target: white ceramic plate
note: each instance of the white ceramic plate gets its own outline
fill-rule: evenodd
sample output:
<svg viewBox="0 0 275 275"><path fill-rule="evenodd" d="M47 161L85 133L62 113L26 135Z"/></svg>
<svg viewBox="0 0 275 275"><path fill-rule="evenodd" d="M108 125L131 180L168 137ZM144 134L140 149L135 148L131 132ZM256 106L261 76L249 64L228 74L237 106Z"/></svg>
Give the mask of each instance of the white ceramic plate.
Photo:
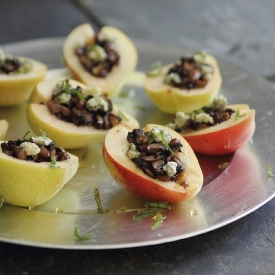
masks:
<svg viewBox="0 0 275 275"><path fill-rule="evenodd" d="M151 230L152 222L149 218L139 222L133 221L132 216L140 208L144 206L144 202L135 198L124 191L115 183L109 175L102 160L100 143L85 149L71 151L80 157L81 163L77 174L52 200L32 210L5 205L0 209L0 240L12 243L43 247L71 249L108 249L143 246L163 243L187 238L201 234L229 224L247 215L261 206L274 197L275 191L275 179L269 178L266 167L269 163L274 170L275 157L273 108L275 104L274 91L268 82L229 63L219 60L223 81L221 92L226 96L230 104L239 103L246 103L256 110L256 131L252 141L235 153L227 156L216 157L198 156L205 176L204 187L195 199L172 206L163 224L155 230ZM52 70L63 66L61 62L63 38L28 41L4 46L4 50L15 54L28 56L46 63L50 69L48 77L67 75L66 69ZM122 99L118 97L113 100L139 119L142 125L151 122L163 122L167 117L160 113L147 98L141 86L142 74L134 73L127 80L122 90L127 92L131 91L129 97ZM148 71L152 63L159 60L164 64L172 62L188 52L184 49L174 48L167 50L168 46L141 41L135 41L139 52L138 71ZM29 128L25 118L25 104L17 107L5 108L0 108L0 119L6 118L9 122L10 126L6 139L22 137ZM101 194L102 206L111 211L107 214L98 214L97 205L94 199L94 188L98 188ZM74 237L76 227L81 236L91 236L89 240L80 240ZM222 170L217 166L225 161L230 163L227 169ZM128 211L121 213L113 213L124 206ZM64 211L56 214L56 209Z"/></svg>

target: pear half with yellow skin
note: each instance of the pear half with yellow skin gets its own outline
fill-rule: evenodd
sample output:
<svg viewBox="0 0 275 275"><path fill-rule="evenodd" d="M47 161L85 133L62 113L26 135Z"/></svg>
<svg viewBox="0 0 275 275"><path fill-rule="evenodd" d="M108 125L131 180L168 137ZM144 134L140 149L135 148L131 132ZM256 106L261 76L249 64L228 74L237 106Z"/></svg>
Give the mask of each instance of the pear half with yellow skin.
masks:
<svg viewBox="0 0 275 275"><path fill-rule="evenodd" d="M74 124L59 119L50 112L46 104L51 98L53 89L59 81L64 79L50 79L41 82L38 84L31 95L27 109L27 120L30 127L37 134L39 134L41 129L46 132L48 137L64 148L69 149L75 149L80 148L103 141L108 131L103 129L97 129L91 126L77 126ZM132 129L133 128L139 127L139 122L133 117L125 113L113 104L113 109L112 113L122 117L120 124ZM75 80L70 79L69 82L73 87L79 86L84 89L88 87L84 84Z"/></svg>
<svg viewBox="0 0 275 275"><path fill-rule="evenodd" d="M166 84L164 80L170 68L174 66L174 64L170 64L154 70L155 71L150 72L150 75L145 77L144 84L144 88L148 96L158 109L164 112L170 114L175 114L178 110L186 113L190 113L194 110L197 110L201 108L210 104L220 89L222 83L222 79L218 63L214 56L207 54L207 61L208 65L212 66L213 70L213 74L212 76L204 88L189 89L182 89Z"/></svg>
<svg viewBox="0 0 275 275"><path fill-rule="evenodd" d="M3 198L5 203L17 206L26 207L33 207L42 204L50 199L57 194L57 193L75 174L78 168L78 157L68 153L71 158L64 161L60 161L56 162L56 167L50 167L48 162L41 162L39 163L22 160L6 155L0 147L0 177L1 181L0 188L0 198Z"/></svg>
<svg viewBox="0 0 275 275"><path fill-rule="evenodd" d="M0 120L0 140L2 140L5 136L7 132L9 125L7 121L5 120Z"/></svg>
<svg viewBox="0 0 275 275"><path fill-rule="evenodd" d="M90 24L82 24L71 31L65 40L63 48L63 54L65 63L73 78L86 84L91 87L100 87L103 93L109 96L113 95L119 88L123 82L124 78L135 69L137 63L138 57L137 51L135 46L128 36L117 28L110 26L103 26L100 31L105 37L109 37L115 43L115 49L118 53L120 57L119 64L113 68L111 72L104 78L94 76L84 68L80 62L78 57L75 53L75 49L80 46L84 46L87 42L92 40L95 36L95 32Z"/></svg>
<svg viewBox="0 0 275 275"><path fill-rule="evenodd" d="M18 105L22 103L28 99L35 85L44 79L47 69L46 65L36 60L24 57L17 57L20 61L25 62L25 61L30 63L32 67L30 71L26 73L10 74L0 74L0 106L7 106Z"/></svg>

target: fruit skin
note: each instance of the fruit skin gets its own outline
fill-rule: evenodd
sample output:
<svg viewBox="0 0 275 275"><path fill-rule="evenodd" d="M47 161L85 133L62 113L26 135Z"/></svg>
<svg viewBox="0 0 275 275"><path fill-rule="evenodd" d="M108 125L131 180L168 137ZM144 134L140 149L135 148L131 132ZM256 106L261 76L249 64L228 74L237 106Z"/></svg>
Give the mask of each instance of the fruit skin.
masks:
<svg viewBox="0 0 275 275"><path fill-rule="evenodd" d="M245 104L235 104L233 105L229 105L226 107L236 111L238 108L241 117L235 119L235 113L233 113L230 119L217 125L201 130L197 131L193 131L188 133L180 132L180 133L187 141L195 152L198 153L210 155L222 155L234 152L248 142L253 135L256 127L255 120L255 109L249 109L249 106ZM241 115L246 114L243 116Z"/></svg>
<svg viewBox="0 0 275 275"><path fill-rule="evenodd" d="M166 113L173 114L178 111L182 111L186 113L190 113L194 110L199 109L210 104L213 100L215 96L218 92L221 86L222 82L222 78L218 64L216 59L211 55L207 55L208 60L210 65L212 65L214 72L211 78L205 87L201 89L190 89L190 90L173 87L164 83L164 79L166 75L169 70L175 64L170 64L162 67L161 74L158 76L146 76L143 84L146 92L151 101L155 104L157 108Z"/></svg>
<svg viewBox="0 0 275 275"><path fill-rule="evenodd" d="M78 157L70 154L70 159L56 163L56 168L52 168L49 166L49 162L44 162L38 163L21 160L14 158L3 153L0 147L0 175L1 180L0 189L0 198L4 198L5 203L17 206L26 207L33 207L41 204L52 198L75 174L78 168Z"/></svg>
<svg viewBox="0 0 275 275"><path fill-rule="evenodd" d="M32 63L33 67L31 71L27 73L23 74L11 75L0 74L0 106L8 106L17 105L22 103L28 99L35 85L44 79L47 69L46 65L36 60L24 57L17 57L18 59L23 60L27 60Z"/></svg>
<svg viewBox="0 0 275 275"><path fill-rule="evenodd" d="M51 99L52 91L56 84L63 79L50 79L39 83L34 90L30 97L29 103L27 107L27 121L33 131L37 134L41 133L40 129L46 132L48 137L64 148L69 149L73 149L85 147L91 144L103 141L106 134L107 134L108 130L99 130L89 126L77 126L72 123L64 122L51 113L46 105L47 102ZM139 123L136 119L125 113L123 111L123 115L121 123L130 128L135 127L139 127ZM69 80L69 83L73 86L79 86L85 89L86 85L74 80ZM119 114L119 109L113 104L113 113Z"/></svg>
<svg viewBox="0 0 275 275"><path fill-rule="evenodd" d="M64 43L63 50L64 61L73 78L82 82L91 87L101 87L102 92L110 96L114 94L118 90L126 76L135 69L138 60L138 56L136 48L132 41L122 32L117 28L110 26L105 26L99 31L114 39L116 50L120 56L120 60L118 66L115 66L111 72L104 78L96 77L84 69L78 58L74 52L76 47L83 45L94 37L95 32L90 24L82 24L75 28L67 37Z"/></svg>
<svg viewBox="0 0 275 275"><path fill-rule="evenodd" d="M196 195L201 190L203 182L203 175L197 159L193 151L187 142L177 133L166 127L153 124L149 124L143 129L146 131L150 131L154 126L158 126L170 133L174 137L179 139L183 145L182 150L186 159L185 168L185 175L188 186L186 188L172 181L166 182L156 180L148 176L131 161L126 154L129 148L129 144L126 138L129 130L121 125L118 126L109 131L105 139L102 150L105 163L111 175L118 184L124 189L138 197L146 200L170 202L175 203L190 199Z"/></svg>
<svg viewBox="0 0 275 275"><path fill-rule="evenodd" d="M0 120L0 140L2 140L5 136L7 132L9 126L7 121L5 120Z"/></svg>

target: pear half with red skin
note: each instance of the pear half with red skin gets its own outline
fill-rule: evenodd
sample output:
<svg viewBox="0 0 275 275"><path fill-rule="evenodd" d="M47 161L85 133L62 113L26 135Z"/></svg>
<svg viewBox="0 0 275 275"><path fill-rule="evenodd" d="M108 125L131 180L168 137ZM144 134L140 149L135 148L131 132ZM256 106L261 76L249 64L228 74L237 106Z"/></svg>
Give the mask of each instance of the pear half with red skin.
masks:
<svg viewBox="0 0 275 275"><path fill-rule="evenodd" d="M24 62L26 61L31 63L32 67L30 71L26 73L10 74L0 74L0 106L8 106L17 105L22 103L28 99L35 85L44 79L47 69L46 65L36 60L24 57L15 57Z"/></svg>
<svg viewBox="0 0 275 275"><path fill-rule="evenodd" d="M150 76L146 76L143 84L146 92L148 96L155 106L160 110L164 112L169 114L173 114L179 111L189 113L193 111L201 108L210 104L220 89L222 83L222 79L218 63L214 56L207 54L207 58L208 64L212 66L213 70L213 74L204 88L188 89L181 89L164 83L165 78L168 72L175 64L171 64L161 67L161 69L156 69L150 72Z"/></svg>
<svg viewBox="0 0 275 275"><path fill-rule="evenodd" d="M250 140L254 133L256 125L255 120L255 109L249 109L249 107L247 104L235 104L226 106L226 108L231 109L235 111L232 115L230 119L221 123L217 125L212 126L205 129L189 132L179 132L187 141L195 152L198 153L210 155L223 155L234 152L238 149L244 145ZM239 113L237 118L236 113L237 109Z"/></svg>
<svg viewBox="0 0 275 275"><path fill-rule="evenodd" d="M33 207L42 204L50 199L57 194L57 192L76 174L78 167L78 157L68 153L71 159L56 162L56 167L54 168L49 166L49 162L42 162L38 163L14 158L3 153L0 146L0 173L1 177L0 192L0 198L3 198L5 203L17 206L26 207ZM1 144L4 141L0 141Z"/></svg>
<svg viewBox="0 0 275 275"><path fill-rule="evenodd" d="M117 126L108 132L103 145L103 157L107 167L111 175L118 184L123 188L134 195L142 199L153 201L161 201L165 202L176 203L193 198L201 189L203 184L203 174L197 159L192 149L183 137L174 131L167 127L153 124L147 124L143 131L150 131L155 126L162 128L166 132L170 133L173 138L178 138L182 144L182 156L184 160L185 171L184 174L186 182L188 186L184 187L173 181L164 182L159 180L154 179L148 176L129 159L126 153L129 149L129 144L126 138L129 130L121 125Z"/></svg>
<svg viewBox="0 0 275 275"><path fill-rule="evenodd" d="M120 87L125 77L135 69L138 60L138 56L136 48L132 41L123 32L116 28L111 26L103 26L100 31L104 36L109 37L114 41L115 49L118 53L120 57L119 64L113 68L111 72L104 78L94 76L84 68L80 62L78 57L75 53L75 49L80 46L84 46L89 41L94 38L95 32L90 24L82 24L73 29L64 41L63 52L64 60L67 67L73 78L86 84L91 87L100 87L103 93L109 96L113 95Z"/></svg>
<svg viewBox="0 0 275 275"><path fill-rule="evenodd" d="M36 86L30 97L29 103L27 107L27 121L32 130L37 134L39 134L41 129L46 132L48 137L55 141L59 145L66 149L75 149L85 147L91 144L103 141L108 131L103 129L97 129L91 126L77 126L73 123L65 122L59 119L50 112L46 104L51 98L53 89L59 81L64 79L49 79L41 82ZM120 123L130 128L139 127L139 122L133 117L125 113L113 104L113 113L121 117L122 119ZM69 82L73 87L79 86L85 90L87 86L80 82L70 79Z"/></svg>

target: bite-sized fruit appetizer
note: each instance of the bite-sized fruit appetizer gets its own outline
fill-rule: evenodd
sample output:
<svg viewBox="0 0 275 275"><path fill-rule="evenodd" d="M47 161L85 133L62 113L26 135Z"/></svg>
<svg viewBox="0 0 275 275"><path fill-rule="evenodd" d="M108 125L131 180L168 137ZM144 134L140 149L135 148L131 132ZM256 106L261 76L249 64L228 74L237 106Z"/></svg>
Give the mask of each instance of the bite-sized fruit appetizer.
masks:
<svg viewBox="0 0 275 275"><path fill-rule="evenodd" d="M67 152L62 148L57 145L42 132L41 136L27 136L20 139L14 139L0 142L0 177L1 181L0 188L0 198L3 198L5 203L17 206L28 207L33 207L49 200L74 176L78 168L78 158Z"/></svg>
<svg viewBox="0 0 275 275"><path fill-rule="evenodd" d="M173 114L177 111L190 112L193 110L200 108L211 103L220 88L222 83L222 79L217 61L213 56L204 52L200 52L189 57L183 57L178 61L176 63L157 68L147 74L144 83L144 88L148 96L155 105L163 112Z"/></svg>
<svg viewBox="0 0 275 275"><path fill-rule="evenodd" d="M225 97L221 96L215 99L211 105L203 107L202 109L195 110L189 114L186 114L182 112L176 112L173 123L168 124L167 126L179 132L187 141L195 152L210 155L222 155L234 152L249 141L253 135L255 130L255 109L249 109L248 104L241 104L227 105L227 101Z"/></svg>
<svg viewBox="0 0 275 275"><path fill-rule="evenodd" d="M36 84L44 79L47 69L46 65L36 60L24 57L16 57L11 55L7 55L0 49L0 106L6 106L17 105L22 103L28 99L31 92Z"/></svg>
<svg viewBox="0 0 275 275"><path fill-rule="evenodd" d="M5 136L7 132L9 125L7 121L5 120L0 120L0 140L2 140Z"/></svg>
<svg viewBox="0 0 275 275"><path fill-rule="evenodd" d="M105 139L103 146L103 157L107 167L115 181L123 188L136 196L146 200L169 202L175 203L190 199L196 195L201 190L203 182L203 174L197 159L192 149L182 136L167 127L153 124L149 124L143 129L135 129L131 131L123 126L119 126L110 130Z"/></svg>
<svg viewBox="0 0 275 275"><path fill-rule="evenodd" d="M27 119L31 129L38 134L41 128L45 131L50 138L54 140L63 147L67 149L72 149L84 147L102 141L109 130L118 124L122 124L130 128L139 127L139 123L136 119L125 113L112 104L111 100L106 96L102 94L100 89L96 88L91 88L77 81L69 79L51 79L40 82L36 87L31 95L27 109Z"/></svg>
<svg viewBox="0 0 275 275"><path fill-rule="evenodd" d="M73 78L82 82L91 87L100 87L103 93L110 95L114 94L122 83L126 75L133 71L136 66L138 57L136 48L132 41L122 32L117 28L110 26L105 26L101 28L99 32L95 32L90 24L83 24L72 30L72 31L67 37L64 43L63 52L65 62L67 67Z"/></svg>

